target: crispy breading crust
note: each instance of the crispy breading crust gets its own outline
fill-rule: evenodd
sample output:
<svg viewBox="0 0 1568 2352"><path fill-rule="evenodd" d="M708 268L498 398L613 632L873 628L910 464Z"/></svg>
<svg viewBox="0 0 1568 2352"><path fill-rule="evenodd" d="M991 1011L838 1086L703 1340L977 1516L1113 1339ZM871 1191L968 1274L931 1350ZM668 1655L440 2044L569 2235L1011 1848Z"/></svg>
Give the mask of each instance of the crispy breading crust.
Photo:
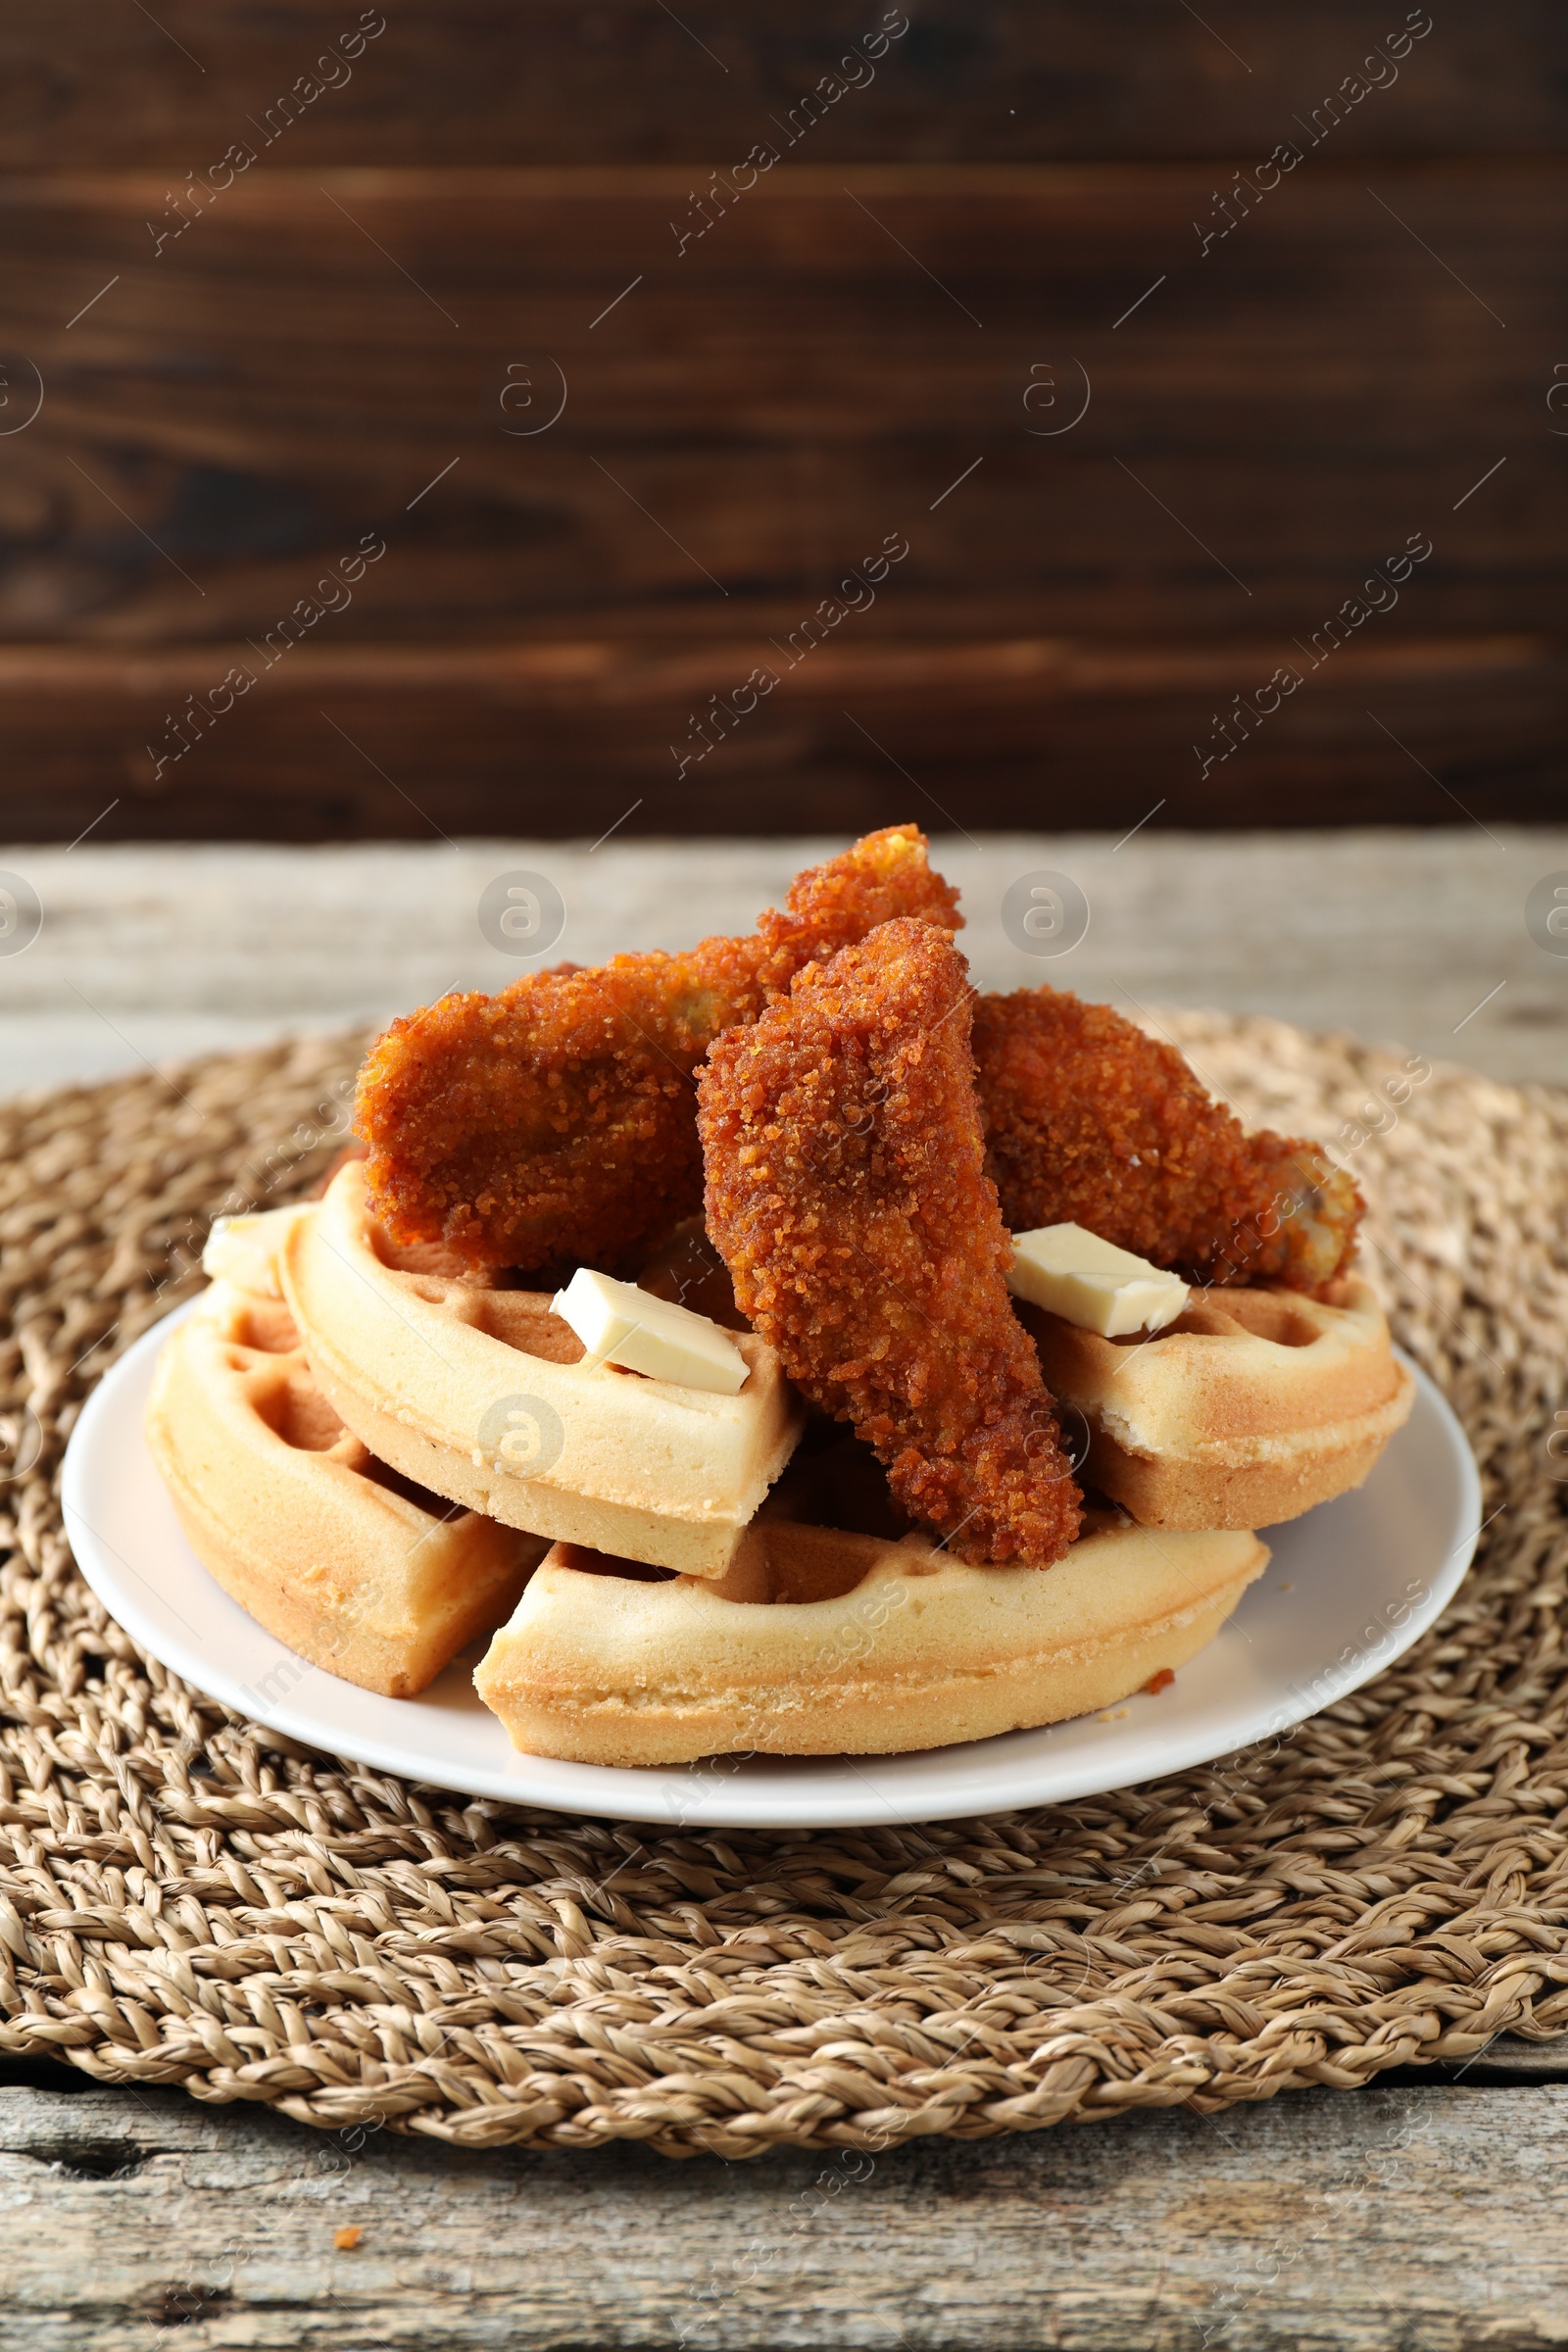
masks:
<svg viewBox="0 0 1568 2352"><path fill-rule="evenodd" d="M1004 1279L1011 1249L984 1164L969 1038L971 997L964 960L948 934L916 919L896 919L795 980L789 997L714 1045L698 1080L708 1230L731 1272L738 1303L810 1399L854 1425L884 1462L895 1498L970 1562L1050 1564L1063 1555L1079 1530L1080 1504L1034 1350L1014 1314Z"/></svg>
<svg viewBox="0 0 1568 2352"><path fill-rule="evenodd" d="M1106 1006L1046 988L977 1001L974 1049L987 1144L987 1163L1011 1231L1069 1221L1200 1284L1274 1281L1315 1292L1339 1278L1351 1261L1362 1201L1351 1180L1313 1144L1265 1132L1248 1137L1232 1114L1211 1100L1181 1054Z"/></svg>
<svg viewBox="0 0 1568 2352"><path fill-rule="evenodd" d="M755 1016L808 961L821 960L888 917L915 914L951 930L960 925L954 892L928 867L924 836L906 825L869 836L844 856L797 877L784 913L768 912L750 938L709 938L685 956L621 956L596 971L568 965L525 977L498 996L457 995L392 1025L364 1064L358 1113L376 1207L401 1243L444 1244L466 1266L630 1263L699 1206L702 1168L691 1099L691 1072L714 1036ZM1011 1229L1072 1220L1201 1284L1269 1280L1319 1292L1348 1268L1362 1203L1351 1180L1312 1143L1266 1134L1250 1137L1206 1093L1179 1054L1110 1009L1048 988L977 1000L974 1043L991 1172Z"/></svg>
<svg viewBox="0 0 1568 2352"><path fill-rule="evenodd" d="M356 1128L369 1148L372 1203L399 1243L444 1243L468 1263L535 1268L563 1259L612 1267L653 1245L701 1203L701 1157L693 1116L691 1071L715 1035L755 1017L808 962L824 958L892 915L914 914L952 930L961 924L954 891L929 868L924 835L910 825L870 834L848 853L796 877L784 912L768 911L749 938L710 937L687 954L618 956L603 968L528 974L496 996L453 995L391 1026L368 1054L360 1076Z"/></svg>

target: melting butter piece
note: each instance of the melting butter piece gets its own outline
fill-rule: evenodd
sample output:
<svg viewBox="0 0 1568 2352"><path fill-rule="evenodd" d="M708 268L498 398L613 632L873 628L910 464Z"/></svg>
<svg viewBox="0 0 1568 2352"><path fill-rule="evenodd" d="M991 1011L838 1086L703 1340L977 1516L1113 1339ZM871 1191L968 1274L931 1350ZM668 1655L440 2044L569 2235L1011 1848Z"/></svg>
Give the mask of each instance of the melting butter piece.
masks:
<svg viewBox="0 0 1568 2352"><path fill-rule="evenodd" d="M1060 1223L1012 1236L1015 1253L1008 1285L1017 1295L1077 1325L1110 1339L1143 1330L1158 1331L1175 1319L1188 1304L1188 1286L1178 1277L1072 1223Z"/></svg>
<svg viewBox="0 0 1568 2352"><path fill-rule="evenodd" d="M298 1220L314 1211L315 1202L304 1202L251 1214L220 1216L215 1220L203 1250L202 1267L211 1280L227 1282L242 1291L278 1300L282 1296L277 1270L277 1260Z"/></svg>
<svg viewBox="0 0 1568 2352"><path fill-rule="evenodd" d="M564 1290L554 1295L551 1309L576 1332L590 1355L672 1384L727 1395L739 1393L749 1373L746 1359L721 1329L709 1318L636 1287L580 1267Z"/></svg>

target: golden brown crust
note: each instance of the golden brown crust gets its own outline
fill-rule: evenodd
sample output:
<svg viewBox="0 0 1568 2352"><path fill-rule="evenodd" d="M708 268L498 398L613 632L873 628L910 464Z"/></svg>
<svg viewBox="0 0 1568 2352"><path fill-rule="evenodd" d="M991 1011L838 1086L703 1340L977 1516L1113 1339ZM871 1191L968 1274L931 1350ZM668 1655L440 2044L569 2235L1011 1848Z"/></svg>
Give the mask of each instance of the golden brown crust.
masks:
<svg viewBox="0 0 1568 2352"><path fill-rule="evenodd" d="M984 1161L969 1045L969 992L965 962L946 932L904 918L808 971L752 1026L714 1045L698 1085L709 1232L730 1271L738 1303L811 1401L854 1426L879 1455L897 1500L972 1561L1049 1563L1060 1557L1078 1530L1078 1497L1036 1360L1015 1317L1004 1277L1012 1255Z"/></svg>
<svg viewBox="0 0 1568 2352"><path fill-rule="evenodd" d="M1162 1530L1266 1528L1282 1524L1362 1484L1409 1412L1414 1387L1406 1373L1400 1393L1385 1407L1359 1418L1342 1430L1318 1433L1309 1446L1269 1460L1238 1465L1152 1460L1126 1452L1099 1431L1092 1434L1084 1475L1103 1493L1113 1496L1141 1526Z"/></svg>
<svg viewBox="0 0 1568 2352"><path fill-rule="evenodd" d="M1311 1291L1340 1277L1349 1264L1362 1203L1353 1185L1313 1143L1267 1133L1247 1136L1233 1115L1211 1100L1181 1054L1103 1004L1087 1004L1068 993L1046 988L978 1000L973 1046L986 1129L988 1169L996 1181L1005 1222L1013 1232L1068 1221L1198 1283L1229 1283L1274 1279Z"/></svg>
<svg viewBox="0 0 1568 2352"><path fill-rule="evenodd" d="M469 1265L628 1264L698 1206L701 1182L690 1075L712 1038L756 1015L802 969L898 915L958 928L956 895L928 865L924 836L906 826L888 828L795 881L784 913L768 912L751 937L707 939L684 956L619 956L595 971L566 963L523 978L495 997L455 994L390 1026L364 1064L357 1119L370 1152L373 1199L398 1240L446 1244ZM1109 1008L1043 989L979 1000L973 1036L992 1173L1011 1229L1069 1220L1207 1283L1274 1278L1314 1290L1348 1266L1361 1204L1352 1183L1313 1143L1264 1134L1250 1138L1210 1099L1181 1056Z"/></svg>
<svg viewBox="0 0 1568 2352"><path fill-rule="evenodd" d="M693 1119L692 1069L714 1036L755 1016L800 970L895 914L914 914L951 929L960 924L955 894L929 866L924 836L909 825L870 834L848 853L795 878L784 912L768 911L748 938L710 937L684 955L619 955L598 970L563 969L524 976L496 996L454 994L391 1025L367 1057L360 1079L355 1124L369 1148L371 1199L398 1242L443 1242L469 1263L536 1268L565 1260L612 1268L649 1248L701 1204L701 1156Z"/></svg>
<svg viewBox="0 0 1568 2352"><path fill-rule="evenodd" d="M1278 1524L1360 1484L1411 1408L1415 1384L1395 1354L1383 1311L1368 1284L1349 1276L1319 1300L1283 1288L1239 1288L1198 1296L1185 1313L1153 1339L1111 1342L1030 1305L1020 1317L1036 1341L1046 1376L1060 1397L1083 1413L1091 1429L1088 1479L1148 1526L1176 1529L1263 1527Z"/></svg>
<svg viewBox="0 0 1568 2352"><path fill-rule="evenodd" d="M561 1546L550 1553L474 1676L479 1693L523 1751L608 1765L667 1765L739 1750L770 1754L872 1754L928 1749L1081 1715L1125 1697L1162 1672L1180 1669L1214 1636L1269 1554L1250 1533L1153 1536L1103 1514L1054 1570L966 1566L915 1537L897 1544L822 1528L760 1523L754 1538L766 1549L739 1564L730 1587L630 1579L610 1563Z"/></svg>

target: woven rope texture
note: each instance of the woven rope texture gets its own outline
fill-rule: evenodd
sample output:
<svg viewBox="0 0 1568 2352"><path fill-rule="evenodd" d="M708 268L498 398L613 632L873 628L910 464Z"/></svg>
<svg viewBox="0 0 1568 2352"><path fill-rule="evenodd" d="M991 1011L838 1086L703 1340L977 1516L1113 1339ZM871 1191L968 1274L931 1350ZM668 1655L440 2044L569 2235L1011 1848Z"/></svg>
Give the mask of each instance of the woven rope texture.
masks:
<svg viewBox="0 0 1568 2352"><path fill-rule="evenodd" d="M1353 2087L1390 2065L1471 2053L1497 2031L1568 2032L1568 1663L1562 1643L1567 1547L1568 1099L1442 1069L1412 1081L1394 1055L1262 1022L1180 1014L1170 1026L1205 1079L1251 1119L1342 1139L1373 1206L1368 1253L1402 1340L1451 1396L1482 1462L1490 1518L1477 1566L1443 1622L1376 1682L1280 1740L1160 1783L1065 1807L924 1828L825 1834L672 1833L471 1802L308 1752L230 1714L143 1656L85 1590L60 1532L58 1464L80 1401L115 1354L190 1288L205 1223L238 1194L267 1205L307 1191L339 1144L357 1040L278 1047L0 1109L0 1276L8 1324L0 1405L16 1474L0 1489L4 1642L0 1734L0 2046L66 2058L103 2081L181 2085L208 2101L264 2100L323 2128L376 2120L465 2144L588 2145L631 2135L672 2154L752 2155L775 2143L884 2147L920 2133L994 2134L1152 2103L1215 2107L1319 2082Z"/></svg>

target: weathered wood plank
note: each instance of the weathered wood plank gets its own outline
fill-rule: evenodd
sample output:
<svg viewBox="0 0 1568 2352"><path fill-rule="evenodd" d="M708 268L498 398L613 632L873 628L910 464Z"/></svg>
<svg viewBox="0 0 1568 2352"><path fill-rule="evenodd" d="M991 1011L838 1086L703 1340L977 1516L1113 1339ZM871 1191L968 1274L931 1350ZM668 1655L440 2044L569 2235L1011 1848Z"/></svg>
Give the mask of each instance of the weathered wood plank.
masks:
<svg viewBox="0 0 1568 2352"><path fill-rule="evenodd" d="M474 2157L378 2132L314 2135L264 2112L209 2112L166 2094L0 2092L0 2193L9 2211L0 2270L12 2332L42 2352L122 2352L177 2324L208 2343L418 2347L747 2346L1073 2347L1075 2352L1181 2352L1211 2345L1279 2352L1420 2342L1426 2352L1568 2342L1568 2087L1396 2089L1297 2097L1208 2120L1176 2110L989 2143L927 2142L886 2158L775 2155L752 2166L671 2165L632 2145L582 2158Z"/></svg>
<svg viewBox="0 0 1568 2352"><path fill-rule="evenodd" d="M47 386L38 421L9 439L0 507L12 539L0 609L14 635L100 648L97 669L20 653L4 668L5 777L33 785L8 829L81 828L121 790L121 834L416 832L423 820L319 721L324 705L443 830L550 829L566 777L588 796L574 823L602 829L641 797L648 829L780 829L879 821L904 790L846 709L964 825L1133 823L1163 795L1169 823L1242 823L1282 799L1309 821L1434 819L1448 805L1366 709L1482 815L1549 816L1564 724L1561 645L1568 483L1546 400L1563 301L1549 263L1563 167L1379 169L1379 184L1446 269L1325 154L1202 259L1189 218L1208 197L1210 167L867 168L853 176L812 166L773 173L682 258L667 235L690 176L664 169L303 173L260 165L154 259L146 225L166 183L132 175L13 183L3 193L18 340ZM1311 653L1374 564L1414 541L1433 553L1300 693L1227 761L1214 713ZM191 762L153 773L166 711L273 646L318 586L334 608ZM699 760L691 713L797 647L854 564L907 544L880 586L845 586L855 611L711 760ZM559 365L567 406L548 431L515 437L505 369L526 364L540 404ZM1094 390L1087 415L1054 438L1030 368L1053 365L1052 403L1066 404L1074 356ZM365 536L388 550L349 590L334 576ZM1121 332L1114 312L1163 270L1166 281Z"/></svg>
<svg viewBox="0 0 1568 2352"><path fill-rule="evenodd" d="M1558 819L1568 677L1559 642L1538 636L1377 642L1344 648L1252 738L1203 777L1193 746L1212 743L1215 714L1293 657L1288 638L1121 649L1074 640L822 645L706 754L696 720L776 657L761 636L666 653L611 641L458 648L299 644L269 673L244 643L132 655L88 649L15 649L0 655L0 829L16 840L70 839L97 819L94 839L425 840L469 834L592 837L622 820L627 834L853 832L909 817L969 830L1246 826L1270 817L1308 827L1363 822L1448 823L1458 801L1482 823ZM259 680L181 754L175 716L248 661Z"/></svg>
<svg viewBox="0 0 1568 2352"><path fill-rule="evenodd" d="M841 846L843 837L628 843L625 828L598 847L525 839L316 848L183 846L4 847L0 864L24 873L45 908L40 939L6 966L0 1008L0 1093L101 1077L301 1030L328 1033L380 1024L454 986L495 990L517 970L479 934L477 902L499 871L545 871L568 911L557 952L592 964L620 950L684 948L708 933L751 928L762 906L780 905L792 874ZM1008 989L1050 980L1125 1011L1183 1003L1285 1018L1310 1030L1347 1029L1394 1050L1463 1062L1497 1078L1568 1084L1568 1000L1559 966L1525 932L1524 899L1541 876L1568 869L1568 828L1500 829L1494 843L1459 819L1426 832L1184 834L990 836L971 842L933 825L936 862L962 895L965 951L979 986ZM1090 931L1068 957L1042 967L1004 934L1001 902L1018 876L1045 868L1069 872L1091 905Z"/></svg>
<svg viewBox="0 0 1568 2352"><path fill-rule="evenodd" d="M678 259L668 223L686 217L688 175L659 172L250 173L154 259L147 223L175 220L159 179L50 180L0 190L12 283L7 330L44 376L44 412L7 446L12 632L145 640L263 635L368 528L396 533L397 559L363 581L341 631L431 640L491 628L714 631L751 612L762 634L787 632L891 533L911 552L858 628L981 636L1104 630L1125 638L1276 625L1306 640L1380 560L1424 531L1436 551L1381 630L1486 631L1559 619L1568 483L1547 406L1552 339L1568 333L1551 237L1568 178L1556 167L1379 172L1389 201L1511 325L1508 333L1342 167L1315 163L1203 260L1191 221L1210 207L1210 168L861 172L850 197L841 172L773 174ZM1122 332L1116 315L1163 271L1166 281ZM1453 511L1499 455L1509 470Z"/></svg>
<svg viewBox="0 0 1568 2352"><path fill-rule="evenodd" d="M690 0L677 19L631 0L536 0L524 10L494 0L403 0L343 87L317 103L301 134L320 162L726 159L737 157L886 14L881 0L799 0L787 11L738 11L719 0ZM1256 0L1190 15L1159 0L1120 0L1112 33L1098 0L923 0L908 33L890 47L874 85L839 107L815 134L830 157L1031 158L1102 154L1261 153L1406 20L1404 0L1375 10L1363 0ZM109 0L85 0L67 17L43 10L10 11L0 42L1 151L18 166L149 162L181 170L221 148L361 17L358 0L326 13L313 0L275 0L263 12L229 0L170 0L149 17ZM1347 143L1381 152L1527 152L1561 144L1568 131L1568 34L1551 0L1515 0L1509 9L1440 13L1433 32L1405 58L1398 77L1345 125Z"/></svg>
<svg viewBox="0 0 1568 2352"><path fill-rule="evenodd" d="M19 808L10 829L87 824L125 784L113 831L416 832L422 820L313 715L302 734L294 695L346 696L333 712L444 830L549 828L531 779L581 782L597 828L642 798L644 827L776 829L880 820L892 771L842 716L846 708L965 825L1136 821L1163 793L1172 822L1238 823L1283 794L1311 821L1435 818L1440 792L1366 717L1367 705L1482 815L1548 816L1563 727L1560 642L1568 491L1541 370L1536 430L1521 440L1519 353L1548 334L1561 299L1545 259L1560 174L1531 167L1384 175L1394 200L1513 324L1508 334L1338 167L1326 163L1205 262L1186 250L1206 169L861 172L867 202L988 324L978 330L818 170L767 181L685 261L656 255L686 178L666 172L340 173L345 221L313 176L255 173L155 262L138 243L161 183L122 178L11 187L17 329L49 387L38 423L9 441L3 495L14 538L4 610L14 632L102 647L97 670L18 654L6 665L7 773L76 797L47 820ZM672 792L693 710L791 652L852 564L906 542L909 553L782 688L763 713ZM1200 770L1218 709L1304 660L1375 562L1415 540L1433 555L1236 760ZM197 760L148 795L166 710L266 653L319 583L336 608ZM1085 367L1095 397L1074 431L1039 439L1023 402L1046 316ZM499 395L523 318L541 398L553 353L570 395L552 430L514 439ZM1110 311L1164 259L1171 281L1122 335ZM366 534L388 548L348 593L332 576ZM107 649L202 643L170 673ZM72 328L64 320L117 260L121 281ZM355 224L419 276L426 302ZM642 262L644 283L600 319Z"/></svg>

